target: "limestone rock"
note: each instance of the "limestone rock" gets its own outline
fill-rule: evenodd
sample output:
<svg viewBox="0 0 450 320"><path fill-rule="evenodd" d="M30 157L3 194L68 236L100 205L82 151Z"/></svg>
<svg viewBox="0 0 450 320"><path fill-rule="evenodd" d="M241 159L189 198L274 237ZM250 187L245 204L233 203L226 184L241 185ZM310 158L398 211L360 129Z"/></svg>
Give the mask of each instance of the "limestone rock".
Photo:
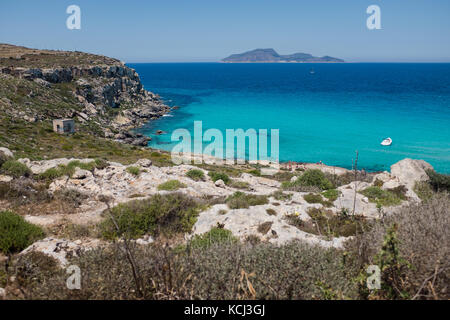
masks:
<svg viewBox="0 0 450 320"><path fill-rule="evenodd" d="M73 179L84 179L92 176L92 173L90 171L78 168L77 167L73 175L72 176Z"/></svg>
<svg viewBox="0 0 450 320"><path fill-rule="evenodd" d="M140 166L144 168L148 168L148 167L152 166L152 161L149 159L139 159L136 163L137 166Z"/></svg>
<svg viewBox="0 0 450 320"><path fill-rule="evenodd" d="M433 170L433 167L428 163L422 160L415 160L407 158L402 160L391 166L391 175L397 177L400 183L406 185L409 189L413 188L416 181L425 181L429 179L428 175L427 175L425 170L429 169Z"/></svg>
<svg viewBox="0 0 450 320"><path fill-rule="evenodd" d="M214 183L216 187L225 188L225 184L223 180L221 179L218 180L214 182L216 183Z"/></svg>
<svg viewBox="0 0 450 320"><path fill-rule="evenodd" d="M7 148L3 147L0 147L0 154L3 154L5 157L10 158L14 157L13 153Z"/></svg>
<svg viewBox="0 0 450 320"><path fill-rule="evenodd" d="M0 182L4 182L7 183L13 180L13 177L5 175L1 175L0 173Z"/></svg>
<svg viewBox="0 0 450 320"><path fill-rule="evenodd" d="M68 263L68 259L75 256L79 256L79 255L85 248L70 241L61 239L49 238L44 239L34 243L19 254L25 254L29 253L33 251L40 252L52 257L62 266L66 266Z"/></svg>

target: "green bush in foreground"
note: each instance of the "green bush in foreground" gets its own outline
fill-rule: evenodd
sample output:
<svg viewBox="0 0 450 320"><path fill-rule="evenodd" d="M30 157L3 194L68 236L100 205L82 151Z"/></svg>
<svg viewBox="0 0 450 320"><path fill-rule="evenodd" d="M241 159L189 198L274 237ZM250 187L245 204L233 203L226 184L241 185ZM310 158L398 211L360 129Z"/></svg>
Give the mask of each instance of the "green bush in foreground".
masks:
<svg viewBox="0 0 450 320"><path fill-rule="evenodd" d="M166 182L159 185L158 186L158 190L173 191L177 190L181 188L185 188L186 186L186 185L177 180L170 180Z"/></svg>
<svg viewBox="0 0 450 320"><path fill-rule="evenodd" d="M211 246L211 245L227 243L234 243L238 242L238 238L234 237L231 231L223 228L214 227L209 231L203 234L199 235L195 235L191 240L189 244L192 248L207 248Z"/></svg>
<svg viewBox="0 0 450 320"><path fill-rule="evenodd" d="M31 174L31 170L24 164L15 160L6 160L8 161L4 162L1 168L0 172L7 175L11 176L15 178L19 178L25 176L30 176Z"/></svg>
<svg viewBox="0 0 450 320"><path fill-rule="evenodd" d="M195 181L203 181L205 177L203 171L198 169L190 169L186 174L186 176Z"/></svg>
<svg viewBox="0 0 450 320"><path fill-rule="evenodd" d="M139 238L146 234L157 236L161 234L169 236L178 233L190 232L195 222L200 210L199 205L194 199L180 193L173 193L164 195L157 194L142 200L135 200L121 204L111 209L111 214L117 222L120 230L117 230L109 215L105 215L106 219L100 226L102 236L107 239L113 239L118 237L125 236L132 238Z"/></svg>
<svg viewBox="0 0 450 320"><path fill-rule="evenodd" d="M27 247L37 240L44 237L44 233L40 227L27 222L20 216L9 211L2 211L0 214L0 253L9 254L19 252Z"/></svg>
<svg viewBox="0 0 450 320"><path fill-rule="evenodd" d="M226 199L226 202L229 208L232 209L249 208L250 206L261 205L267 204L269 202L267 196L262 195L258 195L248 194L241 192L238 191L231 195Z"/></svg>
<svg viewBox="0 0 450 320"><path fill-rule="evenodd" d="M226 184L228 184L230 181L230 179L228 175L224 173L220 172L210 171L208 174L215 183L217 180L221 180Z"/></svg>

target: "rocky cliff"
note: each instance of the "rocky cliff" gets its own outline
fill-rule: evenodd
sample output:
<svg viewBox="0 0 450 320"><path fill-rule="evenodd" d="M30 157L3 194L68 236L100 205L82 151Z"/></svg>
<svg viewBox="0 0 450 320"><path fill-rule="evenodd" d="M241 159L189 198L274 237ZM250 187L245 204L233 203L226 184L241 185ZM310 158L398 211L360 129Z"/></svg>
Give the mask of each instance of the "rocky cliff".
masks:
<svg viewBox="0 0 450 320"><path fill-rule="evenodd" d="M14 94L9 95L5 91L0 101L1 108L9 117L24 119L30 122L44 121L59 118L75 118L79 125L92 129L97 134L138 145L146 145L148 141L144 137L130 133L130 129L135 128L150 120L155 119L170 111L170 108L162 103L158 96L144 89L139 77L135 70L128 67L122 62L111 58L76 52L44 51L6 45L0 45L0 84L3 90Z"/></svg>

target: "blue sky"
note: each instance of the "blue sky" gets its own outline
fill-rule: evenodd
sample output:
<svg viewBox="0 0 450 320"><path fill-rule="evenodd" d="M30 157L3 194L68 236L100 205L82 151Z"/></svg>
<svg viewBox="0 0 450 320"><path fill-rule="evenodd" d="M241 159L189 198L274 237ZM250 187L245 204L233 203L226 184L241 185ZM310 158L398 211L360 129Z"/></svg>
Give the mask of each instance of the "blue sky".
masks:
<svg viewBox="0 0 450 320"><path fill-rule="evenodd" d="M256 48L273 48L281 54L305 52L317 55L329 55L355 62L398 62L450 62L450 1L446 0L231 0L146 0L111 1L74 0L6 1L0 2L0 42L9 43L45 49L79 50L116 57L128 62L217 61L233 53L238 53ZM68 30L66 26L66 8L72 4L80 5L82 16L82 30ZM373 4L380 5L382 30L371 30L366 29L366 8Z"/></svg>

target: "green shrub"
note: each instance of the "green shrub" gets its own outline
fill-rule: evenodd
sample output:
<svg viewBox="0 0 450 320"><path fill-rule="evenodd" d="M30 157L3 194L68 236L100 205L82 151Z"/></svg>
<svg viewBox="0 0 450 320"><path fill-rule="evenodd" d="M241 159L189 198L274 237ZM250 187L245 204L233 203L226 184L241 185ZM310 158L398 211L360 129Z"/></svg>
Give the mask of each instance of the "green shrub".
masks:
<svg viewBox="0 0 450 320"><path fill-rule="evenodd" d="M202 170L196 169L190 169L186 174L186 176L190 178L195 181L203 181L205 177L204 176L204 172Z"/></svg>
<svg viewBox="0 0 450 320"><path fill-rule="evenodd" d="M288 223L305 232L317 235L325 236L329 238L342 236L344 237L353 236L368 229L368 224L363 216L356 216L338 215L329 210L313 208L312 207L307 209L307 213L311 218L311 220L305 221L301 220L299 216L293 215L284 216Z"/></svg>
<svg viewBox="0 0 450 320"><path fill-rule="evenodd" d="M35 241L44 237L44 233L40 227L27 222L20 216L9 211L2 211L0 214L0 253L9 254L19 252L25 249Z"/></svg>
<svg viewBox="0 0 450 320"><path fill-rule="evenodd" d="M413 190L416 194L422 201L426 201L430 199L434 194L433 190L431 186L428 182L424 181L416 181Z"/></svg>
<svg viewBox="0 0 450 320"><path fill-rule="evenodd" d="M9 160L11 159L11 158L7 156L1 151L0 152L0 169L3 164L4 163Z"/></svg>
<svg viewBox="0 0 450 320"><path fill-rule="evenodd" d="M333 188L333 184L328 180L323 172L318 169L309 169L304 172L298 179L294 181L294 185L310 186L319 188L322 190L332 189Z"/></svg>
<svg viewBox="0 0 450 320"><path fill-rule="evenodd" d="M391 206L398 205L401 203L402 199L399 195L399 193L394 191L386 190L381 189L380 187L372 186L361 191L361 194L365 195L369 200L370 201L375 203L379 206Z"/></svg>
<svg viewBox="0 0 450 320"><path fill-rule="evenodd" d="M58 178L62 176L64 172L58 167L53 167L55 168L50 168L45 171L45 172L38 174L37 179L40 180L53 180Z"/></svg>
<svg viewBox="0 0 450 320"><path fill-rule="evenodd" d="M229 186L237 189L246 189L246 190L250 189L250 184L247 182L243 181L231 180L229 184Z"/></svg>
<svg viewBox="0 0 450 320"><path fill-rule="evenodd" d="M217 180L221 180L226 184L228 184L230 181L230 179L228 175L222 172L210 171L208 174L213 181L216 182Z"/></svg>
<svg viewBox="0 0 450 320"><path fill-rule="evenodd" d="M435 191L445 191L450 192L450 175L439 174L433 170L430 169L426 171L426 172L430 179L429 183Z"/></svg>
<svg viewBox="0 0 450 320"><path fill-rule="evenodd" d="M96 160L86 163L81 162L77 160L70 161L67 165L60 165L56 167L50 168L45 171L37 176L37 179L42 180L53 180L60 177L65 176L71 177L74 173L77 167L78 168L89 171L94 171L94 169L103 169L109 166L108 162L102 159L96 159Z"/></svg>
<svg viewBox="0 0 450 320"><path fill-rule="evenodd" d="M12 176L15 178L23 177L23 176L27 177L31 175L31 171L26 165L14 160L8 160L2 164L0 172L4 174Z"/></svg>
<svg viewBox="0 0 450 320"><path fill-rule="evenodd" d="M234 243L240 241L235 237L234 237L231 231L223 228L214 227L209 231L203 234L194 236L188 244L193 248L207 248L211 246L211 245L227 243Z"/></svg>
<svg viewBox="0 0 450 320"><path fill-rule="evenodd" d="M139 167L131 166L129 167L127 167L126 171L131 174L135 176L138 176L139 175L141 171Z"/></svg>
<svg viewBox="0 0 450 320"><path fill-rule="evenodd" d="M303 198L304 198L306 202L311 203L322 203L323 199L321 195L320 194L316 194L310 193L311 194L304 195Z"/></svg>
<svg viewBox="0 0 450 320"><path fill-rule="evenodd" d="M182 188L186 188L186 185L177 180L170 180L166 182L159 185L158 186L158 190L174 191L179 189Z"/></svg>
<svg viewBox="0 0 450 320"><path fill-rule="evenodd" d="M133 238L139 238L146 234L157 236L161 234L170 236L176 233L181 233L190 232L196 220L201 207L194 199L180 193L172 193L164 195L156 194L147 199L135 200L119 205L111 209L111 213L117 222L120 230L116 229L109 215L106 215L106 219L100 226L102 236L107 239L113 239L124 235Z"/></svg>
<svg viewBox="0 0 450 320"><path fill-rule="evenodd" d="M330 189L323 192L322 195L329 200L334 202L338 198L339 194L339 191L336 189Z"/></svg>
<svg viewBox="0 0 450 320"><path fill-rule="evenodd" d="M267 198L267 196L262 195L258 195L248 194L238 191L231 195L226 199L226 202L229 208L232 209L249 208L250 206L261 205L267 204L269 202Z"/></svg>

